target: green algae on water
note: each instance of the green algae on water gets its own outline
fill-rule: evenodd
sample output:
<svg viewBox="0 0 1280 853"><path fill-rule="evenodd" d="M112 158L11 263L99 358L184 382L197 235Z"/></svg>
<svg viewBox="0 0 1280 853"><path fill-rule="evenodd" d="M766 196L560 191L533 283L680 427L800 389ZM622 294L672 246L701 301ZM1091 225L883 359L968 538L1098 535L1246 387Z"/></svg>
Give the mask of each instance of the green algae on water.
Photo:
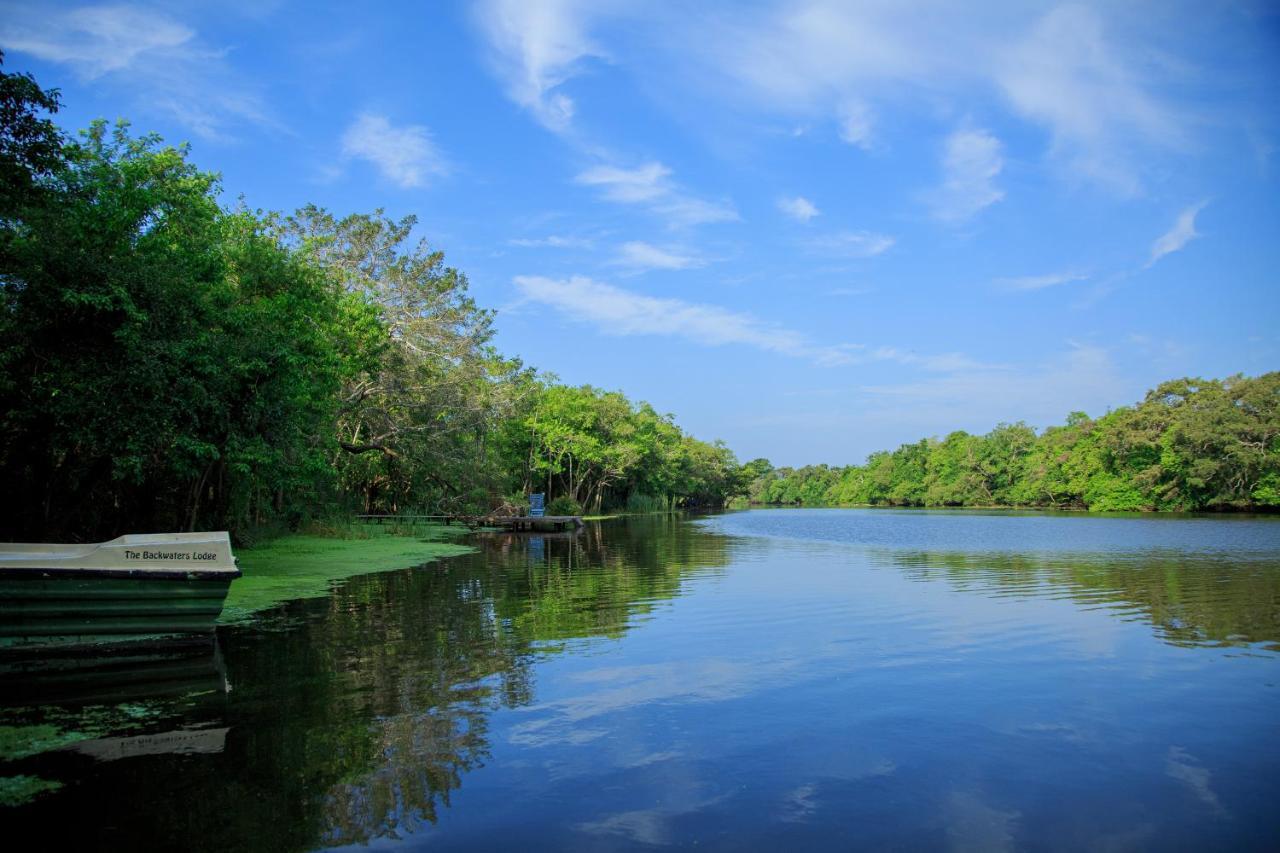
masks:
<svg viewBox="0 0 1280 853"><path fill-rule="evenodd" d="M67 747L81 741L136 732L161 717L167 706L160 703L121 703L114 705L97 705L74 709L52 706L33 708L16 707L0 710L0 761L11 762Z"/></svg>
<svg viewBox="0 0 1280 853"><path fill-rule="evenodd" d="M0 807L13 807L28 803L43 793L56 790L63 787L62 783L33 776L25 775L0 777Z"/></svg>
<svg viewBox="0 0 1280 853"><path fill-rule="evenodd" d="M55 726L47 724L37 725L0 725L0 760L14 761L41 753L61 748L93 736L82 732L62 730Z"/></svg>
<svg viewBox="0 0 1280 853"><path fill-rule="evenodd" d="M293 599L321 597L328 594L334 582L362 574L403 569L446 557L471 552L473 548L444 540L465 534L465 529L433 525L417 526L413 537L377 532L368 538L343 539L306 535L286 536L259 547L239 551L237 557L243 576L231 584L219 624L246 623L253 614Z"/></svg>

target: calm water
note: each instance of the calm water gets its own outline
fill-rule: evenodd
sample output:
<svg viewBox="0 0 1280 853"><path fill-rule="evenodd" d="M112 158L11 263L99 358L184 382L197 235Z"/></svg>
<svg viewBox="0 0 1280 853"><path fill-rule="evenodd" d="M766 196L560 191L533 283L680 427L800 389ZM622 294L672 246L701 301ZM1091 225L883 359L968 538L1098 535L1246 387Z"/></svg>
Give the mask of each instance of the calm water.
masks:
<svg viewBox="0 0 1280 853"><path fill-rule="evenodd" d="M135 848L299 850L354 845L481 849L817 848L963 849L1276 849L1280 828L1280 519L1095 517L955 512L782 510L739 513L694 520L644 519L596 524L575 538L495 536L481 540L482 552L428 567L354 578L326 599L295 603L221 636L220 655L169 673L173 687L82 685L85 695L6 714L10 722L94 725L95 739L4 765L0 771L62 782L64 788L0 814L6 829L30 829L52 842Z"/></svg>

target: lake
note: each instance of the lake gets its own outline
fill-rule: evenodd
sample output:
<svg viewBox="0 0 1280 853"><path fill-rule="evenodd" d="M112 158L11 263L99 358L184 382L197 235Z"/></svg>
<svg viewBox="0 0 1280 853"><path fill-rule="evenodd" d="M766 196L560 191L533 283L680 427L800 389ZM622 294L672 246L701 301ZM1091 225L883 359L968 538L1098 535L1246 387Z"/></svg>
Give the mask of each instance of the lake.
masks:
<svg viewBox="0 0 1280 853"><path fill-rule="evenodd" d="M476 537L477 552L412 569L352 577L327 597L294 602L220 634L217 654L146 663L107 662L116 675L77 675L7 695L6 722L77 741L4 764L2 773L60 787L0 812L7 828L68 847L302 850L351 846L457 849L836 849L1075 850L1276 849L1280 826L1280 518L1123 516L1007 512L787 509L686 517L643 517L590 524L578 537L493 534Z"/></svg>

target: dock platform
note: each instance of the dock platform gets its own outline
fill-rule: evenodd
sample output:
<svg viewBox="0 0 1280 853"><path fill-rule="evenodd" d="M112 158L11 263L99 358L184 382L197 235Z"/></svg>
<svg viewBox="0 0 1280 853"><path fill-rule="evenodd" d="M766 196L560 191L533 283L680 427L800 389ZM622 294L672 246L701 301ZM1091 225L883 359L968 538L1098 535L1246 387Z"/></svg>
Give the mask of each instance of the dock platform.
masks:
<svg viewBox="0 0 1280 853"><path fill-rule="evenodd" d="M400 515L362 514L355 517L358 521L380 525L384 523L410 523L428 521L441 521L447 525L458 522L472 528L483 527L496 527L511 531L531 531L558 532L580 529L584 524L582 516L471 516L449 515Z"/></svg>
<svg viewBox="0 0 1280 853"><path fill-rule="evenodd" d="M487 525L501 527L507 530L516 531L563 531L582 527L584 523L581 516L510 516L508 517L494 517L486 520Z"/></svg>

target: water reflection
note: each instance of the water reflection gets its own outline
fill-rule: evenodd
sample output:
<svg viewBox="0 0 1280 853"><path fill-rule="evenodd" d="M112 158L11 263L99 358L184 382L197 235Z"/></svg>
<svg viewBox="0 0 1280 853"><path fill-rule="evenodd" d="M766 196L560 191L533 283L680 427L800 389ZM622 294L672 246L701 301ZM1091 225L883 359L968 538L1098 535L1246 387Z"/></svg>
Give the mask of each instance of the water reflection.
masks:
<svg viewBox="0 0 1280 853"><path fill-rule="evenodd" d="M195 694L226 693L229 689L221 650L215 642L202 642L167 649L105 651L91 655L63 653L36 657L31 653L0 659L0 702L11 708L53 705L77 707L116 704L179 697Z"/></svg>
<svg viewBox="0 0 1280 853"><path fill-rule="evenodd" d="M657 518L590 526L578 535L493 534L477 538L478 553L411 570L353 577L329 598L296 602L260 623L225 631L220 642L230 689L180 698L49 697L27 722L93 717L92 739L6 763L0 775L28 774L67 785L5 815L15 829L58 827L69 843L107 847L301 850L402 838L465 849L520 835L548 849L672 845L718 840L731 846L1012 848L1063 840L1065 847L1216 841L1228 821L1241 847L1266 837L1275 780L1249 774L1280 764L1271 705L1275 655L1225 657L1212 646L1280 650L1280 563L1257 548L1205 547L1181 554L1166 548L1070 550L988 547L990 531L965 542L865 544L743 538L675 519ZM1109 632L1106 659L1071 652ZM113 725L107 707L142 709L127 725Z"/></svg>
<svg viewBox="0 0 1280 853"><path fill-rule="evenodd" d="M629 535L606 535L597 527L575 536L497 534L478 537L479 553L413 570L355 577L329 599L297 602L264 624L234 629L221 636L232 691L213 715L202 719L226 733L225 748L197 763L165 760L155 752L132 750L129 761L68 765L66 755L41 754L6 766L5 772L76 778L82 783L22 808L20 818L38 825L72 809L104 818L72 828L96 843L162 846L180 837L190 849L256 848L307 849L402 835L435 822L467 775L490 759L489 717L495 709L522 707L533 702L535 661L562 653L568 643L623 636L634 623L680 594L685 577L726 565L726 543L664 518L632 523ZM138 808L138 802L163 801L174 790L201 791L181 808ZM159 740L190 712L169 716L157 705L149 723ZM63 721L76 710L62 707L54 716ZM186 837L188 826L205 827L198 837Z"/></svg>
<svg viewBox="0 0 1280 853"><path fill-rule="evenodd" d="M870 553L875 564L901 569L910 578L926 583L947 582L955 589L997 598L1066 598L1086 608L1107 608L1127 619L1140 619L1150 623L1161 640L1179 646L1257 646L1270 651L1280 651L1280 575L1276 561L1254 555L1226 556L1174 555L1166 551L1126 554L1074 552L1066 554L897 551L877 549Z"/></svg>
<svg viewBox="0 0 1280 853"><path fill-rule="evenodd" d="M1123 618L1149 621L1160 640L1179 646L1254 646L1280 652L1280 519L1268 517L1130 515L1113 517L1071 513L886 510L769 510L723 515L699 523L710 532L766 537L774 541L830 542L835 547L850 549L872 564L896 568L912 579L927 583L946 582L951 588L992 598L1066 598L1085 608L1106 608Z"/></svg>

